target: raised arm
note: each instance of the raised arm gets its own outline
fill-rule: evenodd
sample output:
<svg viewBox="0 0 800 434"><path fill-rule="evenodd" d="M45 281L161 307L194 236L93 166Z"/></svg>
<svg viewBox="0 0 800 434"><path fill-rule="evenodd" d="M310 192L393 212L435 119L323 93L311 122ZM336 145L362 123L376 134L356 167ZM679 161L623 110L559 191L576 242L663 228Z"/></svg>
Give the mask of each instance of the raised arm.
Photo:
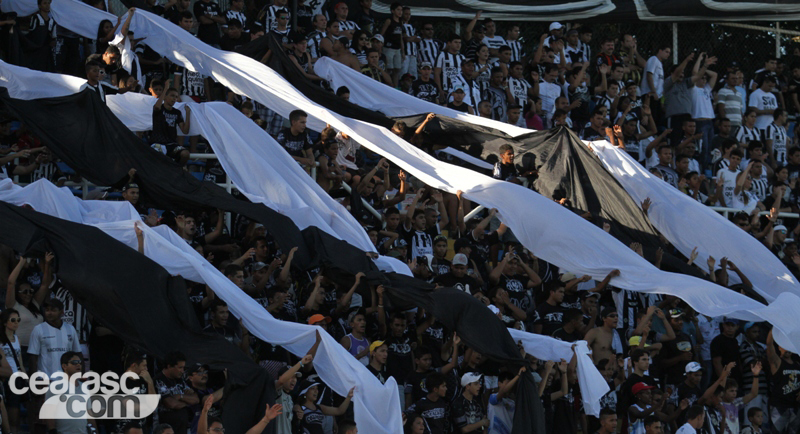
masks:
<svg viewBox="0 0 800 434"><path fill-rule="evenodd" d="M20 260L12 271L9 275L7 285L5 303L6 308L12 308L16 303L16 283L19 276L21 272L24 267L26 259L20 255Z"/></svg>
<svg viewBox="0 0 800 434"><path fill-rule="evenodd" d="M319 405L320 410L325 414L331 416L339 416L344 414L349 406L351 402L354 392L354 387L349 392L346 398L339 407L331 407L323 405Z"/></svg>
<svg viewBox="0 0 800 434"><path fill-rule="evenodd" d="M506 382L498 391L497 396L497 400L500 401L504 397L510 393L516 385L521 375L526 372L527 368L525 367L521 367L516 376L511 380Z"/></svg>

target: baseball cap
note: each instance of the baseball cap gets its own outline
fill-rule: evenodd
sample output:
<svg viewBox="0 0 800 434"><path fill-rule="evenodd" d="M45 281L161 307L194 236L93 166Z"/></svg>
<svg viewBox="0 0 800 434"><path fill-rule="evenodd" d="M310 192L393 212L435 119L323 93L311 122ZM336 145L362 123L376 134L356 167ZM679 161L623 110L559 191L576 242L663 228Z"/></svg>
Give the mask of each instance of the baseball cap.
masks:
<svg viewBox="0 0 800 434"><path fill-rule="evenodd" d="M254 271L258 271L267 266L267 264L263 262L255 262L252 267Z"/></svg>
<svg viewBox="0 0 800 434"><path fill-rule="evenodd" d="M327 323L329 323L333 320L329 317L321 314L315 314L311 316L310 316L308 320L308 324L311 325L324 321Z"/></svg>
<svg viewBox="0 0 800 434"><path fill-rule="evenodd" d="M693 361L688 363L685 367L685 373L692 373L697 372L702 370L702 366L697 362Z"/></svg>
<svg viewBox="0 0 800 434"><path fill-rule="evenodd" d="M291 367L288 365L287 365L283 367L278 371L278 378L288 371ZM299 371L295 373L296 378L297 377L301 377L302 374Z"/></svg>
<svg viewBox="0 0 800 434"><path fill-rule="evenodd" d="M134 183L129 183L125 185L124 185L122 189L123 192L128 190L129 189L135 188L137 189L139 188L138 184Z"/></svg>
<svg viewBox="0 0 800 434"><path fill-rule="evenodd" d="M473 31L473 32L478 33L485 33L485 26L482 24L478 24L474 26Z"/></svg>
<svg viewBox="0 0 800 434"><path fill-rule="evenodd" d="M678 308L673 309L669 310L669 314L671 318L680 318L682 317L684 313L683 313L682 309Z"/></svg>
<svg viewBox="0 0 800 434"><path fill-rule="evenodd" d="M302 41L307 41L308 39L306 35L300 32L296 32L292 34L290 39L291 43L298 43Z"/></svg>
<svg viewBox="0 0 800 434"><path fill-rule="evenodd" d="M419 69L428 68L432 68L432 64L429 62L421 62Z"/></svg>
<svg viewBox="0 0 800 434"><path fill-rule="evenodd" d="M319 382L306 380L303 385L302 389L298 395L305 395L308 391L311 388L320 385L320 383Z"/></svg>
<svg viewBox="0 0 800 434"><path fill-rule="evenodd" d="M453 258L452 264L455 265L465 265L465 267L468 263L468 259L466 255L462 253L457 253Z"/></svg>
<svg viewBox="0 0 800 434"><path fill-rule="evenodd" d="M563 26L561 23L558 22L554 22L550 24L549 29L550 30L560 29L564 27Z"/></svg>
<svg viewBox="0 0 800 434"><path fill-rule="evenodd" d="M210 369L208 365L199 363L195 363L191 368L187 369L187 371L188 375L192 375L197 372L203 370L207 371Z"/></svg>
<svg viewBox="0 0 800 434"><path fill-rule="evenodd" d="M630 80L626 82L625 85L626 88L633 86L637 86L637 83L634 81L632 80Z"/></svg>
<svg viewBox="0 0 800 434"><path fill-rule="evenodd" d="M748 322L743 326L743 330L746 331L752 327L753 326L757 324L756 322Z"/></svg>
<svg viewBox="0 0 800 434"><path fill-rule="evenodd" d="M464 92L464 88L462 84L457 84L453 86L453 89L451 93L459 92Z"/></svg>
<svg viewBox="0 0 800 434"><path fill-rule="evenodd" d="M734 69L739 69L740 67L740 65L738 61L733 61L732 63L731 61L730 67Z"/></svg>
<svg viewBox="0 0 800 434"><path fill-rule="evenodd" d="M562 275L560 279L561 282L566 283L576 278L577 277L574 273L570 273L569 272L562 274Z"/></svg>
<svg viewBox="0 0 800 434"><path fill-rule="evenodd" d="M64 309L64 305L62 301L56 298L50 298L46 300L45 300L43 304L43 307L51 307L56 308L62 310Z"/></svg>
<svg viewBox="0 0 800 434"><path fill-rule="evenodd" d="M398 239L395 243L393 247L396 248L403 248L407 247L407 243L406 240L402 239Z"/></svg>
<svg viewBox="0 0 800 434"><path fill-rule="evenodd" d="M731 317L723 317L722 322L723 323L729 323L738 325L739 321L738 320Z"/></svg>
<svg viewBox="0 0 800 434"><path fill-rule="evenodd" d="M461 379L461 383L462 387L466 387L467 385L472 383L479 382L481 378L481 375L477 373L469 372L463 375Z"/></svg>
<svg viewBox="0 0 800 434"><path fill-rule="evenodd" d="M787 231L787 230L786 226L782 225L776 225L778 226L774 226L773 231Z"/></svg>
<svg viewBox="0 0 800 434"><path fill-rule="evenodd" d="M643 382L640 382L635 384L632 388L632 394L635 395L643 391L653 389L656 387L654 386L650 386Z"/></svg>
<svg viewBox="0 0 800 434"><path fill-rule="evenodd" d="M612 306L608 306L608 307L603 308L601 312L601 317L603 318L607 317L612 314L616 314L617 312L616 308Z"/></svg>
<svg viewBox="0 0 800 434"><path fill-rule="evenodd" d="M370 345L369 350L370 354L374 352L376 349L382 345L384 345L384 341L380 340L376 340Z"/></svg>
<svg viewBox="0 0 800 434"><path fill-rule="evenodd" d="M382 43L384 43L384 39L383 35L379 34L376 34L372 36L371 40L377 40Z"/></svg>
<svg viewBox="0 0 800 434"><path fill-rule="evenodd" d="M641 341L642 337L640 336L632 336L629 340L629 346L632 347L638 347ZM644 346L645 348L651 346L645 342Z"/></svg>
<svg viewBox="0 0 800 434"><path fill-rule="evenodd" d="M587 299L591 297L597 297L599 300L600 294L599 292L594 292L590 291L586 290L588 291L582 291L580 292L581 296L583 299Z"/></svg>

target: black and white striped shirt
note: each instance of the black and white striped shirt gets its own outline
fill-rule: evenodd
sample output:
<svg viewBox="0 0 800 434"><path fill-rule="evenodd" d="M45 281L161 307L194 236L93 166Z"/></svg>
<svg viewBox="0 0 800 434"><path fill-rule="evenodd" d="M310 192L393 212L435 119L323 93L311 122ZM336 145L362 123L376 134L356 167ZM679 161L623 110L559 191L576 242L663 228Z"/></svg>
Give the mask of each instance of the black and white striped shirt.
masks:
<svg viewBox="0 0 800 434"><path fill-rule="evenodd" d="M453 81L458 79L458 77L461 73L461 65L465 58L461 53L452 54L446 51L442 51L438 56L435 65L436 68L441 68L442 72L442 82L443 90L447 92L452 89L452 85Z"/></svg>
<svg viewBox="0 0 800 434"><path fill-rule="evenodd" d="M595 96L595 107L605 106L609 111L610 114L610 112L613 101L613 99L609 97L608 97L607 93L604 92Z"/></svg>
<svg viewBox="0 0 800 434"><path fill-rule="evenodd" d="M321 40L327 36L327 32L321 32L316 30L309 33L308 38L308 51L312 58L319 58L322 54L320 50Z"/></svg>
<svg viewBox="0 0 800 434"><path fill-rule="evenodd" d="M786 154L787 148L787 143L786 128L783 126L778 126L774 122L766 127L765 140L772 140L772 147L773 157L777 163L784 165L787 164Z"/></svg>
<svg viewBox="0 0 800 434"><path fill-rule="evenodd" d="M484 99L484 93L480 83L476 80L468 80L461 74L454 79L454 84L460 84L463 86L465 94L464 103L476 109L478 104Z"/></svg>
<svg viewBox="0 0 800 434"><path fill-rule="evenodd" d="M761 141L761 135L759 129L754 127L749 129L746 125L742 125L737 128L735 135L736 140L740 143L748 144L750 142L754 140Z"/></svg>
<svg viewBox="0 0 800 434"><path fill-rule="evenodd" d="M404 41L404 47L405 55L410 56L417 56L419 42L410 42ZM402 24L404 35L410 37L416 36L416 30L413 25L406 23Z"/></svg>
<svg viewBox="0 0 800 434"><path fill-rule="evenodd" d="M241 11L228 10L225 14L226 22L230 22L232 20L238 20L241 24L243 28L247 28L247 19L245 13ZM222 27L228 27L226 25Z"/></svg>
<svg viewBox="0 0 800 434"><path fill-rule="evenodd" d="M588 62L591 57L591 49L588 44L584 43L583 41L579 41L578 44L579 51L583 54L582 62Z"/></svg>
<svg viewBox="0 0 800 434"><path fill-rule="evenodd" d="M518 79L513 77L508 77L508 85L511 93L515 100L515 103L521 107L524 107L527 101L528 97L528 91L531 87L530 83L529 83L523 78Z"/></svg>
<svg viewBox="0 0 800 434"><path fill-rule="evenodd" d="M430 62L432 66L435 66L437 60L440 53L444 48L444 43L436 39L422 39L419 45L418 56L418 60L420 63L425 62Z"/></svg>
<svg viewBox="0 0 800 434"><path fill-rule="evenodd" d="M274 30L277 26L277 12L281 10L287 12L287 26L291 21L291 13L287 6L282 6L270 5L267 10L263 26L265 32L269 32L270 30Z"/></svg>
<svg viewBox="0 0 800 434"><path fill-rule="evenodd" d="M79 341L87 343L91 329L91 325L89 321L87 310L75 300L70 292L64 286L60 279L55 278L50 286L53 296L64 304L64 309L62 319L65 324L73 325L78 334Z"/></svg>
<svg viewBox="0 0 800 434"><path fill-rule="evenodd" d="M506 40L506 44L511 48L511 61L520 61L525 56L524 49L521 42L517 39L515 40Z"/></svg>
<svg viewBox="0 0 800 434"><path fill-rule="evenodd" d="M188 70L184 67L176 66L174 74L176 75L180 75L181 85L181 94L202 99L205 97L205 76L196 72Z"/></svg>
<svg viewBox="0 0 800 434"><path fill-rule="evenodd" d="M565 59L567 63L583 62L584 54L581 50L581 44L579 43L576 48L569 45L567 45L564 51L566 59Z"/></svg>
<svg viewBox="0 0 800 434"><path fill-rule="evenodd" d="M758 179L753 179L751 182L751 186L750 191L759 201L763 201L767 196L770 191L769 184L766 178L763 177ZM765 173L767 168L762 168Z"/></svg>

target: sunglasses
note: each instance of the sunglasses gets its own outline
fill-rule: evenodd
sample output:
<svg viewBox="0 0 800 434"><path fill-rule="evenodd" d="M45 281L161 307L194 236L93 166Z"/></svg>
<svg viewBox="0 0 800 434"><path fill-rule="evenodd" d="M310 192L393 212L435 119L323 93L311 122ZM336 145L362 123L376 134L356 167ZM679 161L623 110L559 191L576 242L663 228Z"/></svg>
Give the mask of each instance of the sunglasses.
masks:
<svg viewBox="0 0 800 434"><path fill-rule="evenodd" d="M748 222L739 222L737 225L741 227L745 227L750 226L750 223Z"/></svg>
<svg viewBox="0 0 800 434"><path fill-rule="evenodd" d="M83 362L80 360L70 360L68 363L71 365L79 365Z"/></svg>
<svg viewBox="0 0 800 434"><path fill-rule="evenodd" d="M9 321L13 323L17 323L21 321L21 319L19 318L10 318Z"/></svg>
<svg viewBox="0 0 800 434"><path fill-rule="evenodd" d="M19 290L18 292L21 294L30 295L34 294L34 290L30 289L25 289L27 290Z"/></svg>

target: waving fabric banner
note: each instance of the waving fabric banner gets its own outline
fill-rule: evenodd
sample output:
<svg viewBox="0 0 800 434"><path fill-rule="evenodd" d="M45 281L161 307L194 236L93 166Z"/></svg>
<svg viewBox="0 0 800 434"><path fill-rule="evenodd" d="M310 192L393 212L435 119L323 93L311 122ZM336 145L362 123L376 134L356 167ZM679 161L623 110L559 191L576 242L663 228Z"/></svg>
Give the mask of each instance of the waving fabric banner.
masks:
<svg viewBox="0 0 800 434"><path fill-rule="evenodd" d="M353 386L357 388L354 402L358 423L368 428L382 426L385 431L375 432L400 432L400 426L382 425L400 407L396 384L392 378L383 386L359 361L354 358L331 336L317 327L275 319L263 307L233 284L173 231L164 225L150 228L140 222L139 226L145 235L144 254L174 275L179 275L191 281L205 283L224 301L252 334L265 342L282 346L299 357L304 356L316 341L316 332L320 331L321 341L314 362L316 371L327 385L344 397ZM122 243L119 248L128 252L138 244L133 226L140 218L135 209L127 202L85 201L75 198L68 189L56 187L46 180L39 180L24 188L13 185L10 180L0 181L0 200L17 205L30 205L40 212L71 221L94 226ZM241 406L251 410L251 403ZM233 353L238 354L239 350L234 348ZM113 279L113 272L108 278Z"/></svg>

